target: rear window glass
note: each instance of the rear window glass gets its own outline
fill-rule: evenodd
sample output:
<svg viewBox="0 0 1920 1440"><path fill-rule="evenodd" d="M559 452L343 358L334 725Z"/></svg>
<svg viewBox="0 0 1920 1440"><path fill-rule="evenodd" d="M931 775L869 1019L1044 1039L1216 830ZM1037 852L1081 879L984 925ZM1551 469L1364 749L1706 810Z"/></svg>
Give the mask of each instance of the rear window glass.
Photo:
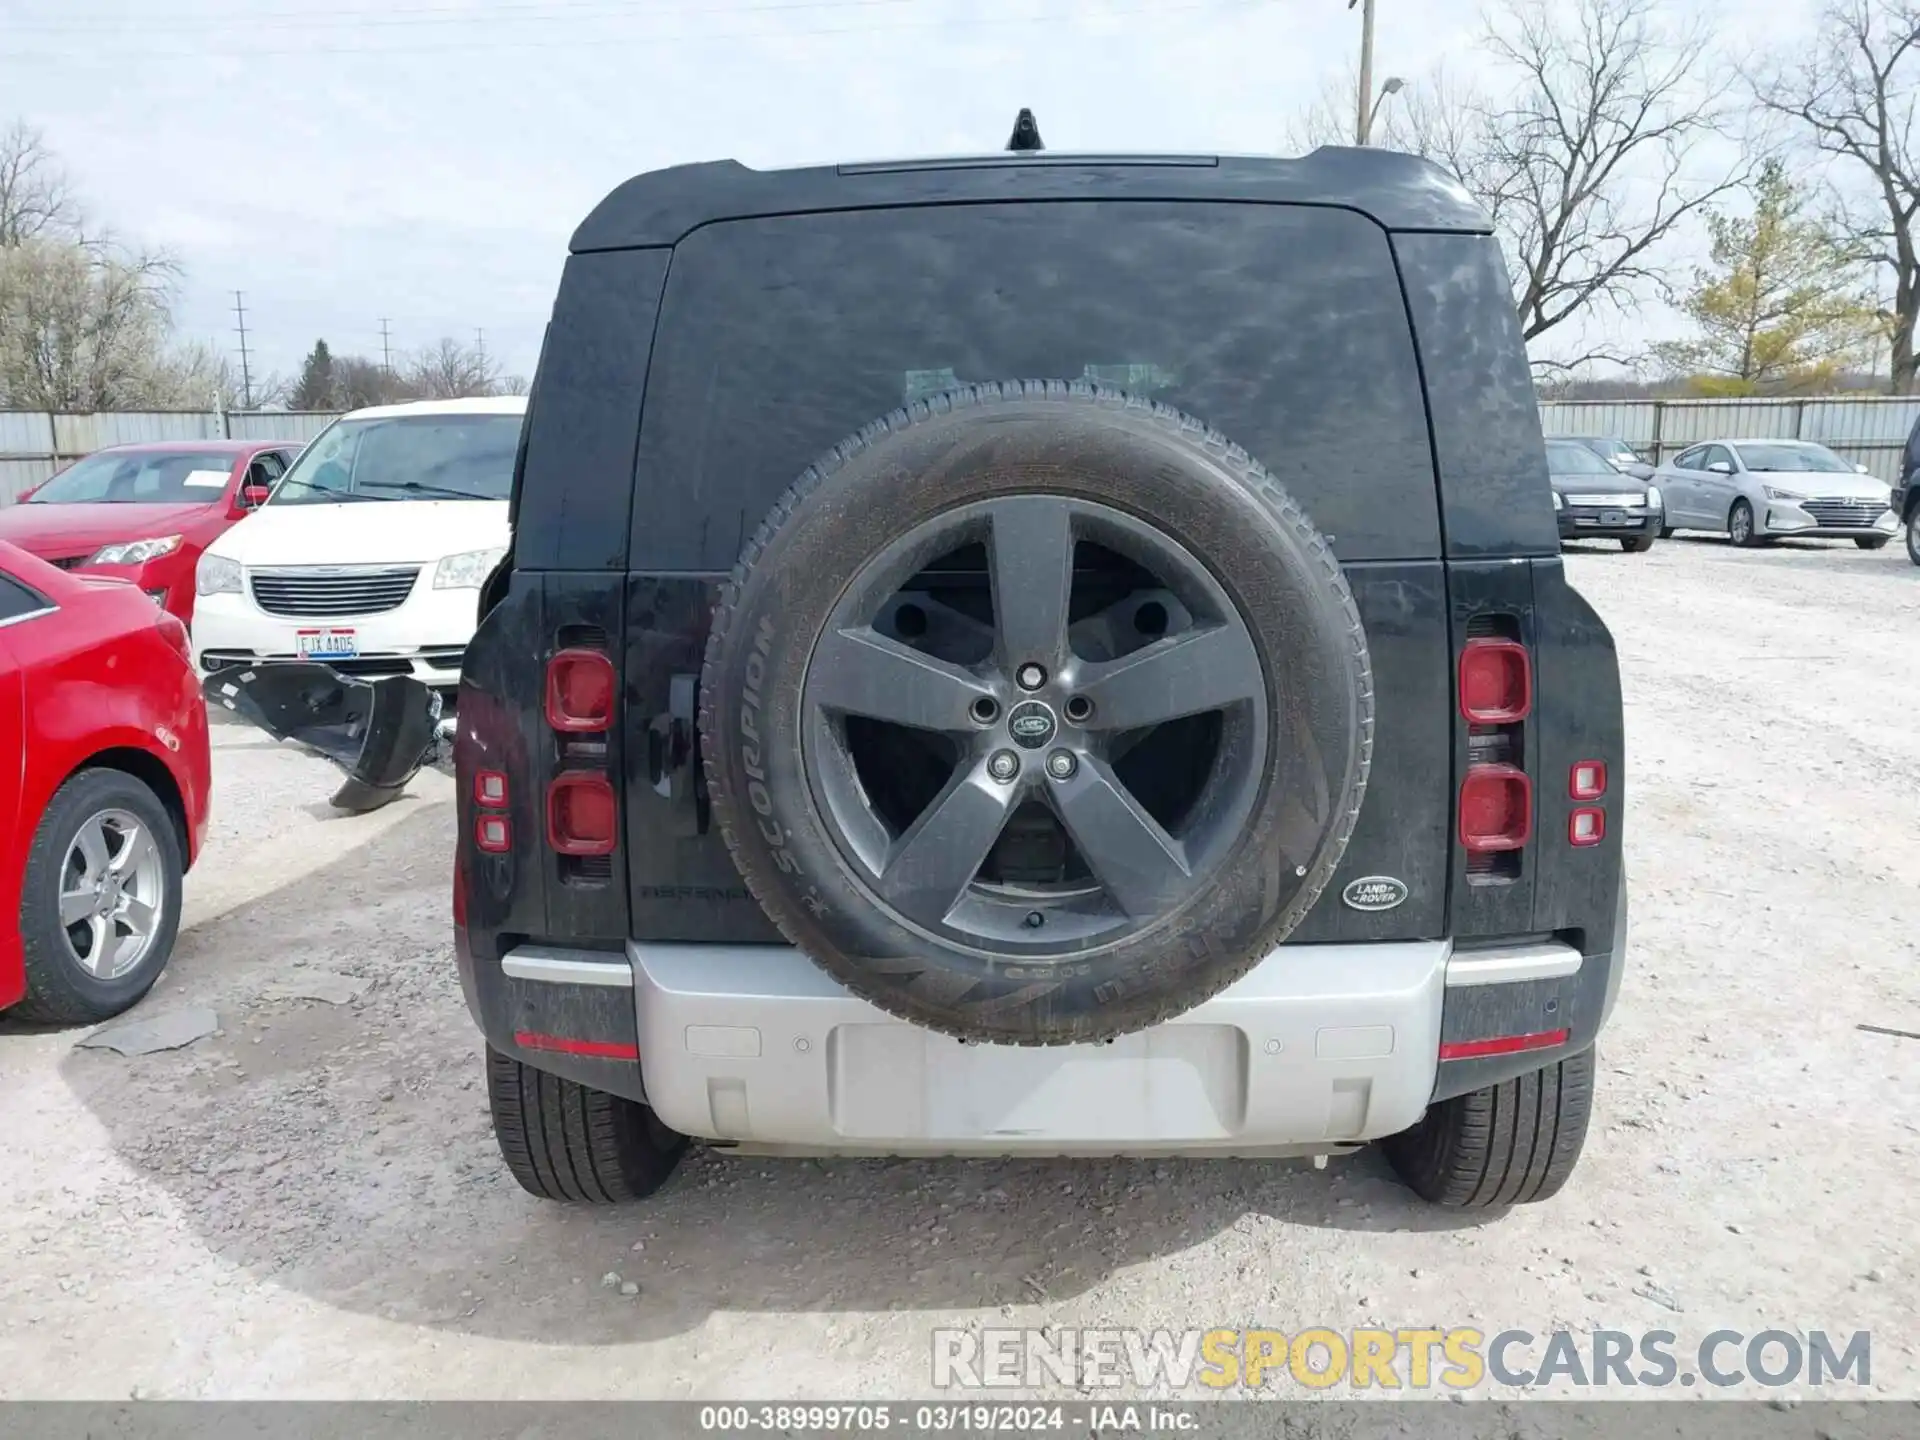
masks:
<svg viewBox="0 0 1920 1440"><path fill-rule="evenodd" d="M638 570L725 570L783 490L828 447L902 404L961 384L1016 379L1088 379L1157 399L1200 417L1253 454L1302 502L1345 560L1436 556L1440 548L1430 447L1413 343L1387 239L1373 223L1346 211L1297 207L1119 202L917 208L732 222L699 230L674 251L651 365L641 437L630 563Z"/></svg>

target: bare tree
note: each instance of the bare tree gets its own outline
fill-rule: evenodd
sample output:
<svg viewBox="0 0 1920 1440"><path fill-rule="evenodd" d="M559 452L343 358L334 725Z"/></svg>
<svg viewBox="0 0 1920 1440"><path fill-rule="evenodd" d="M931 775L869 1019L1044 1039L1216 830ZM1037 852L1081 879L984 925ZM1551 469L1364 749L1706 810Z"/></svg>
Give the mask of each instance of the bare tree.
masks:
<svg viewBox="0 0 1920 1440"><path fill-rule="evenodd" d="M1792 57L1761 66L1751 78L1756 99L1766 111L1788 122L1808 145L1836 160L1835 218L1857 257L1880 268L1893 293L1882 318L1890 340L1892 390L1911 393L1920 365L1914 342L1920 315L1920 249L1916 245L1915 220L1920 211L1920 150L1914 133L1916 92L1920 87L1920 7L1905 0L1835 0L1824 12L1818 41Z"/></svg>
<svg viewBox="0 0 1920 1440"><path fill-rule="evenodd" d="M437 399L492 395L496 393L500 374L497 363L477 346L468 346L444 336L437 344L421 351L412 358L407 370L408 386L421 398Z"/></svg>
<svg viewBox="0 0 1920 1440"><path fill-rule="evenodd" d="M167 365L171 289L176 273L167 261L103 253L74 241L35 239L0 250L0 404L19 408L82 412L146 406L172 390Z"/></svg>
<svg viewBox="0 0 1920 1440"><path fill-rule="evenodd" d="M0 248L12 248L34 238L80 239L84 217L63 169L45 143L41 132L17 120L0 134Z"/></svg>
<svg viewBox="0 0 1920 1440"><path fill-rule="evenodd" d="M1744 182L1747 171L1703 172L1697 161L1698 144L1723 132L1725 98L1713 93L1708 31L1702 26L1674 28L1662 20L1659 0L1577 0L1562 6L1543 0L1497 0L1481 38L1492 72L1480 85L1464 84L1439 71L1411 83L1383 109L1380 143L1426 156L1454 173L1488 212L1506 251L1523 332L1530 342L1594 308L1630 310L1649 294L1671 299L1670 242L1701 209ZM1295 126L1295 138L1324 143L1335 138L1327 119L1352 105L1335 87L1322 95ZM1612 356L1597 351L1576 360L1538 363L1569 366Z"/></svg>
<svg viewBox="0 0 1920 1440"><path fill-rule="evenodd" d="M1372 147L1421 155L1459 174L1481 122L1482 99L1475 90L1460 84L1442 64L1382 102L1372 134ZM1358 73L1350 65L1343 75L1329 76L1308 106L1291 117L1282 134L1288 149L1301 154L1322 146L1351 146Z"/></svg>
<svg viewBox="0 0 1920 1440"><path fill-rule="evenodd" d="M1522 79L1517 96L1492 108L1477 142L1469 184L1483 194L1521 262L1517 284L1523 332L1532 340L1592 304L1631 309L1644 286L1670 299L1672 292L1660 252L1686 219L1746 182L1746 170L1710 177L1693 172L1696 143L1721 132L1724 101L1712 97L1708 31L1701 27L1666 33L1656 23L1657 0L1581 0L1565 18L1540 0L1516 5L1511 27L1496 26L1488 38L1493 55Z"/></svg>
<svg viewBox="0 0 1920 1440"><path fill-rule="evenodd" d="M92 228L57 160L38 131L18 121L0 133L0 406L75 411L207 403L213 376L210 357L171 348L171 301L180 270L169 255L123 247L109 233Z"/></svg>
<svg viewBox="0 0 1920 1440"><path fill-rule="evenodd" d="M408 377L394 373L377 362L358 356L334 356L332 365L333 377L331 408L354 409L421 398Z"/></svg>
<svg viewBox="0 0 1920 1440"><path fill-rule="evenodd" d="M284 408L292 392L292 382L279 373L254 374L246 385L233 358L214 345L191 341L170 351L153 369L148 404L160 408L215 408L226 410Z"/></svg>

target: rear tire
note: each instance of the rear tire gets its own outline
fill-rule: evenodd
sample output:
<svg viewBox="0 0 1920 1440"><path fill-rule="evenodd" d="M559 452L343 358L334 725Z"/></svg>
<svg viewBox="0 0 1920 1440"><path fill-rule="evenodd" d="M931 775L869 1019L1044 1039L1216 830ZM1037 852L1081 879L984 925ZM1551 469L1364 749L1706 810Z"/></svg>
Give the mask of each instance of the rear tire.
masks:
<svg viewBox="0 0 1920 1440"><path fill-rule="evenodd" d="M524 1190L542 1199L605 1204L641 1199L653 1192L670 1176L686 1146L686 1138L666 1128L648 1106L540 1071L489 1047L486 1061L489 1098L495 1135L507 1168Z"/></svg>
<svg viewBox="0 0 1920 1440"><path fill-rule="evenodd" d="M1542 1069L1432 1105L1417 1125L1382 1142L1387 1158L1403 1181L1424 1199L1443 1207L1482 1209L1546 1200L1563 1188L1581 1152L1590 1117L1594 1085L1594 1053L1591 1048Z"/></svg>
<svg viewBox="0 0 1920 1440"><path fill-rule="evenodd" d="M1190 1010L1253 968L1308 914L1331 878L1358 818L1372 749L1374 695L1363 625L1329 545L1259 463L1196 420L1161 405L1079 382L1001 382L946 392L875 422L807 470L750 540L715 609L703 670L699 728L713 816L750 891L788 939L849 990L899 1018L964 1040L1048 1046L1109 1040ZM1161 640L1072 643L1073 553L1080 544L1126 556L1185 618ZM991 576L972 645L920 651L875 629L877 611L923 566L966 547ZM1155 733L1209 714L1215 741L1192 742L1208 802L1155 819L1119 769L1119 729ZM852 719L934 734L923 793L890 808L862 761ZM1050 880L990 880L1015 807L1037 815L1065 856ZM1064 691L1165 664L1167 680L1093 698ZM1138 612L1163 628L1176 623L1158 599ZM1194 870L1164 863L1177 846L1196 857Z"/></svg>
<svg viewBox="0 0 1920 1440"><path fill-rule="evenodd" d="M1859 549L1866 551L1876 551L1885 547L1891 537L1878 536L1874 537L1856 537L1854 542Z"/></svg>
<svg viewBox="0 0 1920 1440"><path fill-rule="evenodd" d="M1920 567L1920 502L1909 506L1905 524L1906 549L1912 563Z"/></svg>
<svg viewBox="0 0 1920 1440"><path fill-rule="evenodd" d="M1623 537L1620 542L1623 551L1630 553L1645 553L1650 550L1655 542L1655 537L1651 532L1643 535L1631 537Z"/></svg>
<svg viewBox="0 0 1920 1440"><path fill-rule="evenodd" d="M26 976L26 995L8 1013L11 1018L40 1023L87 1024L107 1020L128 1010L149 992L168 963L179 923L184 867L180 835L173 816L148 784L125 772L105 767L83 770L69 778L55 794L40 821L28 855L20 913ZM100 891L77 854L83 828L118 835L123 848L140 836L150 860L123 872L114 868L130 851L112 851L107 869L118 875L128 897L152 908L145 946L121 973L100 974L89 968L93 946L134 943L119 936L120 920L82 918L71 928L61 925L62 892Z"/></svg>
<svg viewBox="0 0 1920 1440"><path fill-rule="evenodd" d="M1675 529L1672 525L1662 526L1659 532L1659 538L1663 540L1669 539L1675 534Z"/></svg>

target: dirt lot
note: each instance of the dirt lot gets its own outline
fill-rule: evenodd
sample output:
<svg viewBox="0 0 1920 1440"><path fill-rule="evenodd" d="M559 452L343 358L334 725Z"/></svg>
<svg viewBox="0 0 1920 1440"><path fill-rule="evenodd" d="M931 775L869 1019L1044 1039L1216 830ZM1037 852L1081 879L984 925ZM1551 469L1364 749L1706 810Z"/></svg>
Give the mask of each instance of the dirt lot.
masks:
<svg viewBox="0 0 1920 1440"><path fill-rule="evenodd" d="M695 1155L654 1204L612 1212L535 1203L502 1171L485 1121L478 1049L449 957L450 785L424 776L417 798L363 821L327 817L325 769L235 728L219 731L219 820L171 973L142 1013L210 1004L223 1030L188 1049L136 1059L72 1047L76 1035L1 1031L0 1397L913 1396L929 1389L929 1329L941 1324L1335 1327L1373 1324L1672 1329L1688 1342L1717 1327L1872 1329L1875 1390L1920 1397L1913 1313L1920 1253L1920 1041L1859 1031L1860 1022L1920 1031L1920 575L1899 552L1786 546L1762 555L1675 541L1644 557L1594 549L1567 562L1620 639L1628 703L1633 950L1624 995L1601 1048L1600 1109L1581 1170L1556 1202L1468 1221L1420 1208L1365 1154L1330 1164L756 1162ZM371 988L347 1005L272 997L272 985L301 970L365 977ZM610 1271L641 1287L631 1298L601 1282Z"/></svg>

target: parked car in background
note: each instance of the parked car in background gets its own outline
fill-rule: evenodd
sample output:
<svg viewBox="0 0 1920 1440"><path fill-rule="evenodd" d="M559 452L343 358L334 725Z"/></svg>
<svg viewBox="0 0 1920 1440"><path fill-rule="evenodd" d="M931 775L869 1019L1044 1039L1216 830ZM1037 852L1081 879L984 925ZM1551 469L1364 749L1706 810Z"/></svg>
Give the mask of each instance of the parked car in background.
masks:
<svg viewBox="0 0 1920 1440"><path fill-rule="evenodd" d="M1547 437L1585 448L1617 470L1625 472L1637 467L1653 468L1644 457L1625 441L1615 437L1581 436Z"/></svg>
<svg viewBox="0 0 1920 1440"><path fill-rule="evenodd" d="M1680 529L1711 531L1728 535L1736 546L1751 547L1784 536L1851 540L1862 549L1880 549L1898 532L1890 487L1819 443L1774 439L1733 439L1690 447L1658 470L1656 479L1665 501L1667 534Z"/></svg>
<svg viewBox="0 0 1920 1440"><path fill-rule="evenodd" d="M1893 490L1891 508L1905 532L1907 552L1912 563L1920 567L1920 421L1916 421L1906 443L1901 463L1899 480Z"/></svg>
<svg viewBox="0 0 1920 1440"><path fill-rule="evenodd" d="M186 627L124 580L68 573L0 542L0 1010L33 1021L75 1023L101 1020L128 1008L147 992L168 962L180 918L183 876L202 847L208 818L210 762L206 709L189 660Z"/></svg>
<svg viewBox="0 0 1920 1440"><path fill-rule="evenodd" d="M414 403L360 410L338 419L309 445L249 523L220 537L199 560L193 640L196 662L204 674L261 660L315 660L355 676L410 675L440 689L456 686L466 645L476 626L478 588L505 553L509 534L507 508L525 398L497 397Z"/></svg>
<svg viewBox="0 0 1920 1440"><path fill-rule="evenodd" d="M1624 550L1642 553L1650 549L1663 526L1662 493L1657 486L1615 467L1584 443L1567 440L1547 440L1546 447L1549 477L1561 540L1588 538L1618 539Z"/></svg>
<svg viewBox="0 0 1920 1440"><path fill-rule="evenodd" d="M99 450L50 477L0 514L0 538L63 569L112 576L129 581L186 624L192 620L195 569L205 546L246 516L280 478L300 448L297 443L211 440L123 445Z"/></svg>

